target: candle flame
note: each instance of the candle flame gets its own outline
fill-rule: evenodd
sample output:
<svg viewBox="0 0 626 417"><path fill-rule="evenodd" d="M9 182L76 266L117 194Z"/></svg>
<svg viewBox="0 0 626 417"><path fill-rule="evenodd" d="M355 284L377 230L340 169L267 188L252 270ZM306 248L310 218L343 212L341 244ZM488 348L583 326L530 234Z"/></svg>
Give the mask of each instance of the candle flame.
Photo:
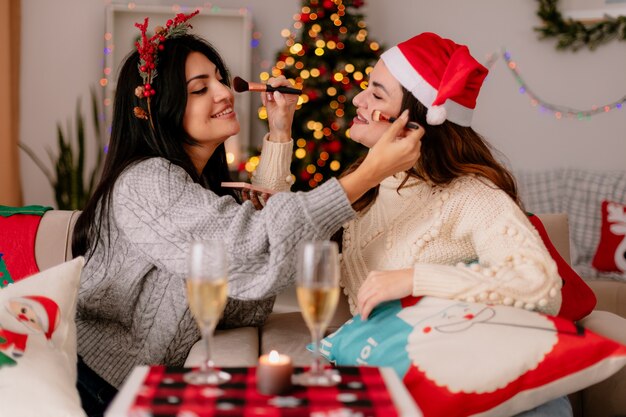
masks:
<svg viewBox="0 0 626 417"><path fill-rule="evenodd" d="M278 363L280 358L278 353L276 350L272 350L269 355L269 362L272 363Z"/></svg>

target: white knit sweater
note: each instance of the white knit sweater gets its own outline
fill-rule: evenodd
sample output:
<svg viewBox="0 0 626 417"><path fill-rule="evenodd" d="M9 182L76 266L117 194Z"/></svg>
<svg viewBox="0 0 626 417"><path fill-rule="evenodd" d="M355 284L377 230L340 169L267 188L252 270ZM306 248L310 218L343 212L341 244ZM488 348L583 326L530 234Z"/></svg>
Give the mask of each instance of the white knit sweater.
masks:
<svg viewBox="0 0 626 417"><path fill-rule="evenodd" d="M252 174L251 182L255 185L262 186L277 191L289 191L294 181L290 171L290 167L293 151L293 140L283 143L273 142L269 141L269 133L262 139L262 151L259 164L257 168Z"/></svg>
<svg viewBox="0 0 626 417"><path fill-rule="evenodd" d="M355 313L358 291L370 271L414 268L413 296L426 295L452 299L503 304L555 314L559 311L561 300L560 290L562 283L555 263L551 258L538 233L521 210L507 194L485 179L469 176L457 179L448 187L433 186L423 181L411 178L398 193L397 189L405 175L401 174L381 182L379 194L373 205L344 226L342 264L342 285L349 299L351 311Z"/></svg>

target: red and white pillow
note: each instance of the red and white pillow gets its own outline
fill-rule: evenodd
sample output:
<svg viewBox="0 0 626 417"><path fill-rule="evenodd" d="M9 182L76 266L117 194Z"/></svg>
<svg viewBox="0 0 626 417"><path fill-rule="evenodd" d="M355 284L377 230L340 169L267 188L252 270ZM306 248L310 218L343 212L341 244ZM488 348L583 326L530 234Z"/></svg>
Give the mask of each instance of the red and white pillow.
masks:
<svg viewBox="0 0 626 417"><path fill-rule="evenodd" d="M626 363L626 346L591 332L568 320L506 306L464 302L427 297L419 298L408 297L379 305L365 322L357 315L322 341L321 353L329 360L339 365L367 365L391 367L396 371L425 417L503 416L516 414L599 382L620 370Z"/></svg>
<svg viewBox="0 0 626 417"><path fill-rule="evenodd" d="M592 261L592 266L599 271L612 272L620 272L626 274L626 205L606 200L601 204L602 216L602 221L599 244Z"/></svg>
<svg viewBox="0 0 626 417"><path fill-rule="evenodd" d="M78 289L84 259L80 257L8 285L0 290L0 416L48 416L85 417L76 387L77 363L75 315Z"/></svg>
<svg viewBox="0 0 626 417"><path fill-rule="evenodd" d="M592 290L578 274L562 257L552 243L544 226L539 217L533 214L528 214L529 221L535 227L548 251L553 259L557 263L558 272L564 282L561 290L562 302L558 315L560 317L574 321L581 320L592 312L596 305L597 300Z"/></svg>

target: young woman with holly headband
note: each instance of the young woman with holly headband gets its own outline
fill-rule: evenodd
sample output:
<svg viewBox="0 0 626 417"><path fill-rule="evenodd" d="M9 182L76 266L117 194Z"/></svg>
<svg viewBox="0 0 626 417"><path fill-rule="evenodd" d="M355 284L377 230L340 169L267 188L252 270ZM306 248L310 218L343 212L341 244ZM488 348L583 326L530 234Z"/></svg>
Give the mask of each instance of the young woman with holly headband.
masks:
<svg viewBox="0 0 626 417"><path fill-rule="evenodd" d="M82 361L79 370L79 387L85 403L95 405L91 413L97 415L136 364L182 365L192 345L201 337L187 306L184 282L189 244L194 239L223 238L229 253L229 297L220 327L260 326L272 310L275 294L293 282L295 270L295 249L300 240L327 239L356 214L350 205L385 177L413 166L419 155L419 132L403 131L406 116L384 131L378 146L373 147L360 168L340 180L332 180L308 193L276 193L260 211L249 202L241 203L233 191L220 186L229 177L223 141L240 132L227 67L215 49L204 40L187 33L189 15L180 14L163 28L157 27L152 38L146 36L148 21L137 25L143 34L137 50L128 55L121 68L116 87L111 136L103 174L98 187L79 218L74 231L73 254L88 258L82 276L77 315L78 351ZM264 98L269 118L269 135L265 137L262 165L280 165L277 161L291 159L291 125L297 97L274 93ZM257 176L258 185L288 188L288 170ZM284 78L271 81L274 86L289 84Z"/></svg>
<svg viewBox="0 0 626 417"><path fill-rule="evenodd" d="M501 304L552 314L558 313L561 302L561 281L556 265L520 205L515 182L511 174L494 157L488 144L470 125L480 88L488 71L471 56L467 47L432 33L422 33L384 52L370 74L368 87L352 100L358 113L349 132L352 139L374 150L389 124L384 122L408 110L410 120L417 123L425 133L421 140L421 154L416 164L408 170L388 177L352 204L359 216L343 225L341 285L347 295L352 313L366 319L379 303L409 296L429 296L473 302ZM567 398L560 398L521 415L528 416L570 416L572 412ZM347 176L362 168L362 159L347 170Z"/></svg>

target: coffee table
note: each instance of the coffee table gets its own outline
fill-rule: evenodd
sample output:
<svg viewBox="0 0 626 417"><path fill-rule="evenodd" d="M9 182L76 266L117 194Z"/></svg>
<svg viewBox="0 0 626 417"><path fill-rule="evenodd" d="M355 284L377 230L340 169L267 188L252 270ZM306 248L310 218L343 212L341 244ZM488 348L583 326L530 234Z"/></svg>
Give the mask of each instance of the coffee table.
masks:
<svg viewBox="0 0 626 417"><path fill-rule="evenodd" d="M390 368L362 367L336 367L342 377L342 382L338 387L324 388L314 388L296 387L287 394L280 396L265 396L258 393L255 387L255 368L222 368L233 376L231 383L215 387L191 387L182 380L182 376L189 368L180 368L139 366L134 369L122 386L118 394L106 412L104 417L131 417L144 415L175 416L185 415L201 417L205 414L215 416L256 415L295 416L307 415L314 416L377 416L420 417L422 414L395 372ZM302 372L304 368L296 368L295 373Z"/></svg>

